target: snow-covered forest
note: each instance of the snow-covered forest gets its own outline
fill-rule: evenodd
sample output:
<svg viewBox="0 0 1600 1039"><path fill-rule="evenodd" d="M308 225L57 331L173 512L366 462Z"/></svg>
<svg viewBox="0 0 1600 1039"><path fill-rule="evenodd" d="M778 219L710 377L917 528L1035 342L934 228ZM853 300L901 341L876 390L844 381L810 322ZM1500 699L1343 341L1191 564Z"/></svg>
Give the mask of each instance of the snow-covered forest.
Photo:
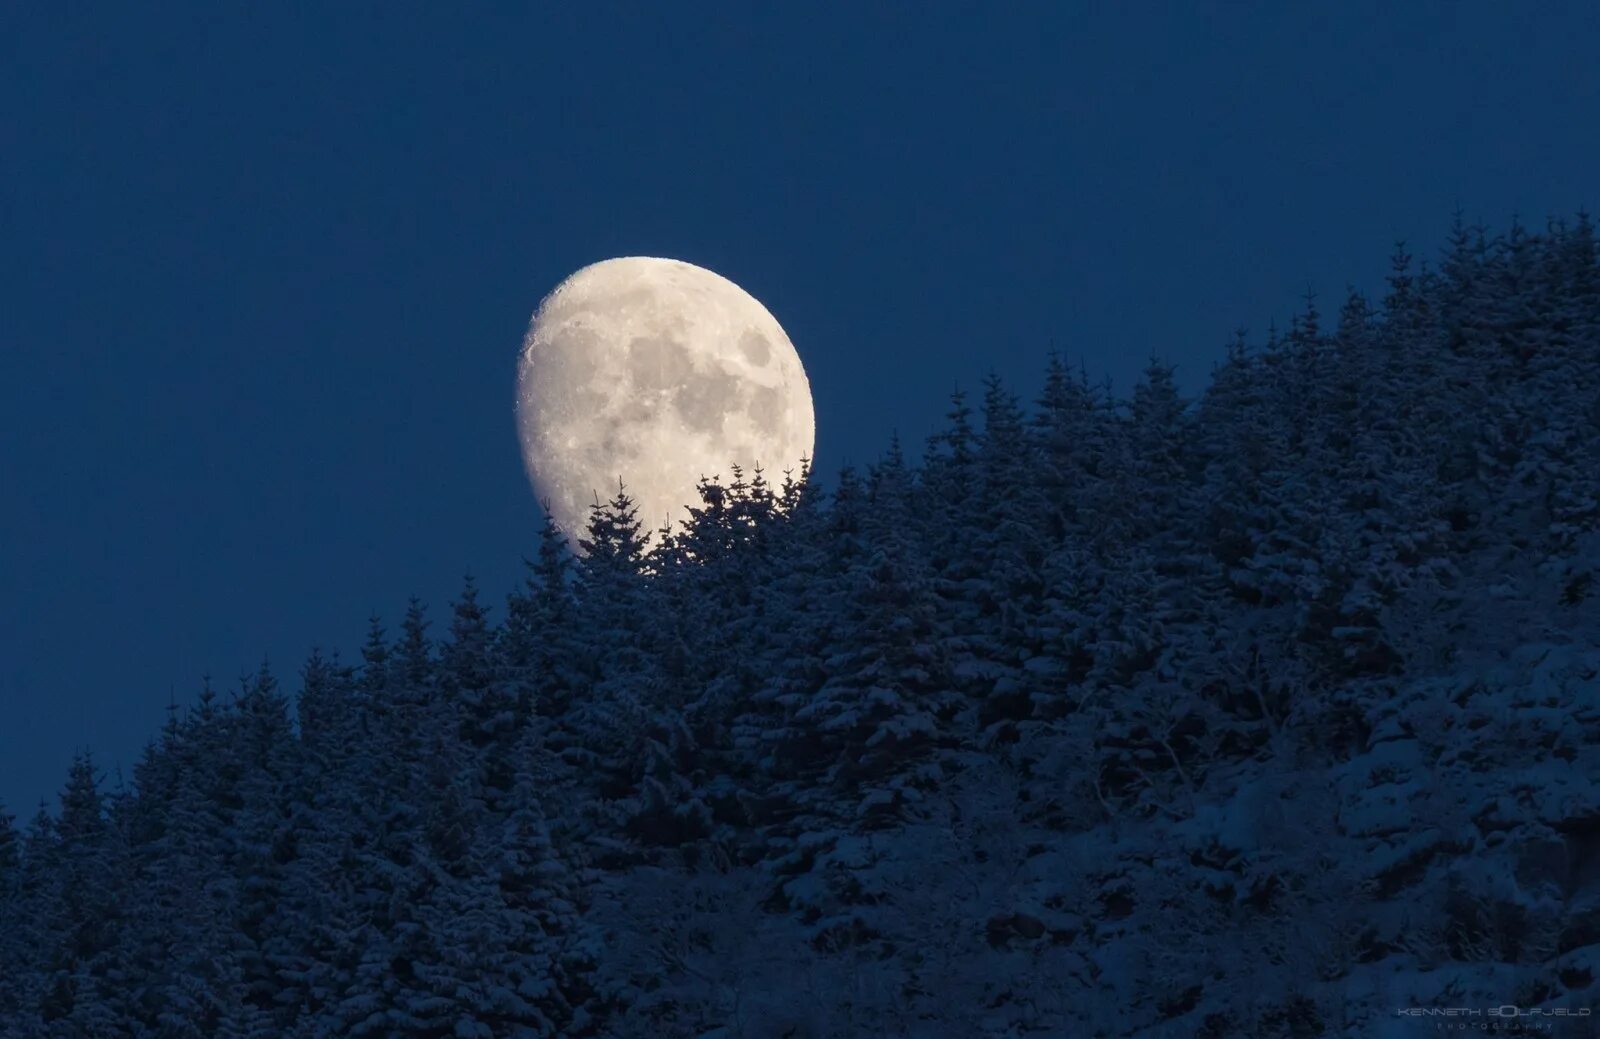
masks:
<svg viewBox="0 0 1600 1039"><path fill-rule="evenodd" d="M1203 395L1190 401L1160 361L1120 400L1061 357L1026 391L989 379L970 398L959 393L917 465L890 443L878 461L821 489L804 474L750 473L702 488L703 502L678 530L645 530L623 489L595 510L579 554L548 527L531 550L526 586L503 604L483 604L469 581L453 606L374 621L359 658L313 653L292 683L265 671L174 710L124 783L79 758L56 811L0 820L0 1037L28 1037L527 1037L1411 1036L1436 1026L1398 1014L1403 1007L1589 1007L1600 984L1600 260L1594 223L1582 216L1535 230L1457 225L1440 258L1421 265L1397 249L1382 299L1305 300L1286 329L1226 346ZM1556 1022L1553 1034L1588 1034L1589 1022Z"/></svg>

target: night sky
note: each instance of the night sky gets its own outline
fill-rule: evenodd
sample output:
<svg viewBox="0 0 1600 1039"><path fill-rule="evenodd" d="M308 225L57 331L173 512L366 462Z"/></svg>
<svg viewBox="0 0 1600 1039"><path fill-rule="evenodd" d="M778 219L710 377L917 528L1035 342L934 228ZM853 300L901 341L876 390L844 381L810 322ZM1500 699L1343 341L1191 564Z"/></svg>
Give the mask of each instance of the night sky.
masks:
<svg viewBox="0 0 1600 1039"><path fill-rule="evenodd" d="M914 447L939 424L949 392L995 370L1030 397L1051 345L1125 388L1153 352L1177 363L1186 386L1197 390L1235 327L1285 323L1310 284L1331 313L1349 284L1378 292L1394 238L1431 256L1457 207L1496 226L1600 205L1600 7L1591 4L1229 5L1213 14L1160 14L1165 5L866 5L703 8L571 4L521 16L390 5L177 11L36 3L4 5L0 29L0 801L22 816L57 789L74 752L91 748L111 778L160 727L168 701L189 702L207 671L226 689L266 656L288 684L313 643L354 655L372 611L394 620L414 592L442 618L468 570L497 603L533 549L539 514L521 468L511 406L518 341L540 296L577 267L612 255L671 255L713 269L749 289L784 323L808 370L817 406L819 471L875 458L895 429Z"/></svg>

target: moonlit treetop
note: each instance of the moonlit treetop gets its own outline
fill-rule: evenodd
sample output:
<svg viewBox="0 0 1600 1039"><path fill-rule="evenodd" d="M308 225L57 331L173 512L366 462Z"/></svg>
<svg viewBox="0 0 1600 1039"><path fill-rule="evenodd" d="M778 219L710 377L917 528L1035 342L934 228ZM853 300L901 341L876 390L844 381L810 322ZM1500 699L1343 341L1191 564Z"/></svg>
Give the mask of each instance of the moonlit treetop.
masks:
<svg viewBox="0 0 1600 1039"><path fill-rule="evenodd" d="M670 258L626 257L595 263L566 278L540 305L525 336L519 368L517 410L524 461L537 494L569 537L582 534L593 502L614 495L620 478L636 502L646 528L686 519L685 507L699 502L696 486L701 477L727 478L731 462L777 474L810 456L814 441L814 419L808 379L787 334L765 307L733 282L700 267Z"/></svg>

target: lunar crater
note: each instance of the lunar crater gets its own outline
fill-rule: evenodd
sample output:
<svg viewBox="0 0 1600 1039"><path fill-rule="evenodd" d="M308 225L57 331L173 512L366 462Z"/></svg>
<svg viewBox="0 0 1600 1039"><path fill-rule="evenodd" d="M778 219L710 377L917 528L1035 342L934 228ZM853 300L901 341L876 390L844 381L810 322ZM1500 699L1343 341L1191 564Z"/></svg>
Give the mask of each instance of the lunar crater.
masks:
<svg viewBox="0 0 1600 1039"><path fill-rule="evenodd" d="M767 366L772 353L770 344L761 334L753 330L748 330L740 337L739 344L740 350L751 364L761 367Z"/></svg>

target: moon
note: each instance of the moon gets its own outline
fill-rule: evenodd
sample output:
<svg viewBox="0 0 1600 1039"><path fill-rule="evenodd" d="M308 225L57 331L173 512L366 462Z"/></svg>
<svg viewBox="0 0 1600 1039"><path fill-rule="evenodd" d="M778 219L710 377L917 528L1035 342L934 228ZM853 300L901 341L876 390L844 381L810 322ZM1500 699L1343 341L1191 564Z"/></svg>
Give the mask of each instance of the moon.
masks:
<svg viewBox="0 0 1600 1039"><path fill-rule="evenodd" d="M774 482L812 453L815 429L810 386L797 352L780 324L761 303L729 279L685 261L652 257L622 257L587 265L559 284L538 306L524 339L519 362L516 411L523 458L532 485L552 517L573 542L586 531L592 503L615 496L619 479L637 504L645 530L688 519L685 507L701 503L696 487L702 477L729 478L731 462L749 474L759 465Z"/></svg>

